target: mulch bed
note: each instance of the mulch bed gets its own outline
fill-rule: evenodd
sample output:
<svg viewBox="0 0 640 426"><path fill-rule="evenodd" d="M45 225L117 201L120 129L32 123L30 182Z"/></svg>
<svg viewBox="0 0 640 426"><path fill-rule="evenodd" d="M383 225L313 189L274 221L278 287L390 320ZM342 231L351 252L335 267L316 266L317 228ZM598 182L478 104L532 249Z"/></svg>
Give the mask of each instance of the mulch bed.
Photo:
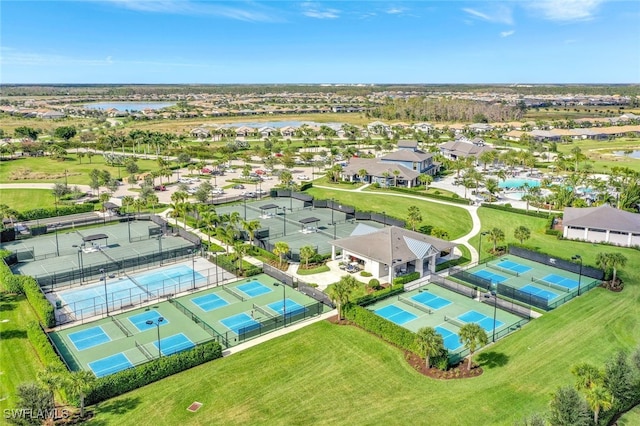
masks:
<svg viewBox="0 0 640 426"><path fill-rule="evenodd" d="M421 374L430 378L447 380L450 379L460 379L480 376L483 372L483 368L475 364L474 363L469 371L468 366L468 362L463 361L459 364L450 368L449 370L443 371L436 368L426 368L424 359L411 352L402 349L404 353L404 357L408 364L415 370ZM357 326L356 324L344 319L340 320L337 315L326 319L331 323L339 325L348 325Z"/></svg>

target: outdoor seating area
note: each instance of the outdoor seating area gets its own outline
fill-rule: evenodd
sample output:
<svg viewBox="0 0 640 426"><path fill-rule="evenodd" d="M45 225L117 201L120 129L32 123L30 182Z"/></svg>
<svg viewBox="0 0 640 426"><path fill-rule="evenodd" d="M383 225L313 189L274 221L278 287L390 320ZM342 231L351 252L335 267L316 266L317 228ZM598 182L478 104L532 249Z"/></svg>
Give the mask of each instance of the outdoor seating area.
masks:
<svg viewBox="0 0 640 426"><path fill-rule="evenodd" d="M342 262L338 264L339 268L340 269L350 273L354 273L362 271L365 268L360 263L353 261L355 262Z"/></svg>

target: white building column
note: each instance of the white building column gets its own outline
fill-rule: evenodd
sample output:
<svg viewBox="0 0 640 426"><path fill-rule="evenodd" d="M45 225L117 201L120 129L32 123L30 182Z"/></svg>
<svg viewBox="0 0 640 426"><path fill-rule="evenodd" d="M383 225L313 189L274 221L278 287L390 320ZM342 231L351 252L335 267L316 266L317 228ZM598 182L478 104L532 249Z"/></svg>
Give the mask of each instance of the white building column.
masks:
<svg viewBox="0 0 640 426"><path fill-rule="evenodd" d="M588 237L589 229L588 227L585 227L584 236L584 240L588 241Z"/></svg>
<svg viewBox="0 0 640 426"><path fill-rule="evenodd" d="M610 230L608 229L607 228L606 233L605 240L606 242L610 242Z"/></svg>
<svg viewBox="0 0 640 426"><path fill-rule="evenodd" d="M331 258L332 260L336 260L336 248L333 244L331 247Z"/></svg>

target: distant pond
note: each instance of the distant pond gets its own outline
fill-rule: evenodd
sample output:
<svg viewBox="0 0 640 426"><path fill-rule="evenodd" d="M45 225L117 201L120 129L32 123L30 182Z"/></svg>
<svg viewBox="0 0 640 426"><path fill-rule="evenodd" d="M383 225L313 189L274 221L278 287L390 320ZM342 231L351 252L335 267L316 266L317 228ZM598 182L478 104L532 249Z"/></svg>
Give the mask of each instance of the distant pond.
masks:
<svg viewBox="0 0 640 426"><path fill-rule="evenodd" d="M640 159L640 150L631 150L627 151L613 151L613 154L617 156L622 156L636 159Z"/></svg>
<svg viewBox="0 0 640 426"><path fill-rule="evenodd" d="M121 111L141 111L147 109L151 109L156 110L176 105L176 102L102 102L100 103L92 103L84 105L84 108L105 110L114 109Z"/></svg>

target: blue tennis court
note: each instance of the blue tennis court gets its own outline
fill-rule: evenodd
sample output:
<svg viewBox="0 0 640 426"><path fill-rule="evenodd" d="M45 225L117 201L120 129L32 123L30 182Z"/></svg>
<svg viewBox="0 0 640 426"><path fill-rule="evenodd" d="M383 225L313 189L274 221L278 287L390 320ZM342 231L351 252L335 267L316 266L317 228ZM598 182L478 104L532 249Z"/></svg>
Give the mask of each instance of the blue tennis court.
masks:
<svg viewBox="0 0 640 426"><path fill-rule="evenodd" d="M458 320L468 323L475 323L479 325L487 331L493 331L494 327L494 322L493 318L487 316L476 311L471 310L457 317ZM495 324L496 329L504 325L504 323L496 319Z"/></svg>
<svg viewBox="0 0 640 426"><path fill-rule="evenodd" d="M442 308L451 304L452 302L446 299L432 294L427 292L422 292L415 295L410 298L417 302L425 305L435 310Z"/></svg>
<svg viewBox="0 0 640 426"><path fill-rule="evenodd" d="M216 294L212 293L207 295L191 299L192 304L193 303L205 312L220 308L229 304L230 303Z"/></svg>
<svg viewBox="0 0 640 426"><path fill-rule="evenodd" d="M382 317L399 325L401 325L416 319L418 318L417 316L396 306L392 304L376 310L374 312L378 315Z"/></svg>
<svg viewBox="0 0 640 426"><path fill-rule="evenodd" d="M473 272L473 274L480 277L490 281L494 283L501 283L507 280L508 278L498 274L490 271L486 269L484 269L477 271Z"/></svg>
<svg viewBox="0 0 640 426"><path fill-rule="evenodd" d="M157 324L158 318L162 316L157 310L150 310L127 318L140 332L143 332L156 327L156 324L147 324L146 321L150 320ZM159 323L161 327L162 326L169 324L169 320L163 317L163 321Z"/></svg>
<svg viewBox="0 0 640 426"><path fill-rule="evenodd" d="M124 353L119 353L114 355L91 362L87 364L98 378L124 370L133 367L133 365L129 360Z"/></svg>
<svg viewBox="0 0 640 426"><path fill-rule="evenodd" d="M519 289L520 291L549 300L555 299L558 295L552 291L546 290L541 289L532 285L527 285Z"/></svg>
<svg viewBox="0 0 640 426"><path fill-rule="evenodd" d="M543 281L564 287L570 290L576 289L579 285L578 281L573 280L556 274L550 274L542 278Z"/></svg>
<svg viewBox="0 0 640 426"><path fill-rule="evenodd" d="M457 334L439 326L436 326L435 329L443 338L445 348L450 351L454 351L461 347L462 345Z"/></svg>
<svg viewBox="0 0 640 426"><path fill-rule="evenodd" d="M284 301L279 301L271 303L267 305L268 307L282 315L286 308L286 315L287 317L300 314L306 311L305 307L297 303L291 299L288 298Z"/></svg>
<svg viewBox="0 0 640 426"><path fill-rule="evenodd" d="M195 344L187 337L182 333L177 334L160 340L160 346L162 355L166 356L170 355L195 347ZM154 342L154 346L158 349L158 341Z"/></svg>
<svg viewBox="0 0 640 426"><path fill-rule="evenodd" d="M186 265L177 265L171 267L134 277L136 281L154 295L162 295L166 293L177 293L189 289L193 287L193 280L195 276L196 284L205 282L206 278Z"/></svg>
<svg viewBox="0 0 640 426"><path fill-rule="evenodd" d="M251 298L256 297L273 291L268 287L257 281L253 281L248 283L236 286L236 288L244 293Z"/></svg>
<svg viewBox="0 0 640 426"><path fill-rule="evenodd" d="M84 330L69 334L68 337L77 350L80 351L111 341L111 339L102 328L100 325L95 327L89 328Z"/></svg>
<svg viewBox="0 0 640 426"><path fill-rule="evenodd" d="M498 263L497 262L497 266L503 268L511 270L520 274L523 273L530 271L532 268L528 266L524 265L508 260L504 260Z"/></svg>
<svg viewBox="0 0 640 426"><path fill-rule="evenodd" d="M242 313L226 318L220 321L223 325L232 331L237 334L244 333L256 329L260 327L260 323L255 320L245 313Z"/></svg>

